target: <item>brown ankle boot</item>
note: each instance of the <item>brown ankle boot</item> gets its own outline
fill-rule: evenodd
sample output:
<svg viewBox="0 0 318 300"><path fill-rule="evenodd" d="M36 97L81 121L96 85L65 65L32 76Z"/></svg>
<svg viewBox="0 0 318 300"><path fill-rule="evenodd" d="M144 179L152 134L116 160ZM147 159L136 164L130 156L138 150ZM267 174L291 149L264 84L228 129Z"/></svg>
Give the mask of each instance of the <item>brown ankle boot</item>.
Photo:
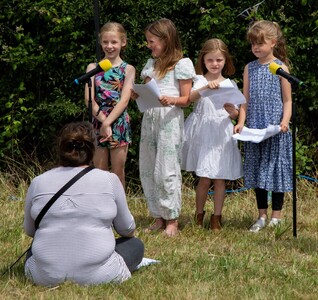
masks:
<svg viewBox="0 0 318 300"><path fill-rule="evenodd" d="M204 214L205 216L205 211L202 212L204 213L195 213L195 221L196 225L201 226L203 226Z"/></svg>
<svg viewBox="0 0 318 300"><path fill-rule="evenodd" d="M221 215L213 215L215 214L211 215L210 224L210 229L213 231L217 231L221 230Z"/></svg>

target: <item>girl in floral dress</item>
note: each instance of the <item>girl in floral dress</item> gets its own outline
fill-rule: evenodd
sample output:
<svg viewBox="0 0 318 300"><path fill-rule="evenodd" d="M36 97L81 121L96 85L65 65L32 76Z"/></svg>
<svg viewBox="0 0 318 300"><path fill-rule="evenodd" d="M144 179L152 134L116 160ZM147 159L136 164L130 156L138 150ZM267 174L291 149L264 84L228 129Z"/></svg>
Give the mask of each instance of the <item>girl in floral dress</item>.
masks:
<svg viewBox="0 0 318 300"><path fill-rule="evenodd" d="M181 208L181 186L182 182L180 162L181 164L181 157L184 117L182 107L188 105L192 84L192 80L195 74L193 63L189 58L183 58L181 45L175 25L169 19L160 19L149 25L145 31L147 46L152 52L152 57L147 62L142 71L141 75L145 83L153 78L156 82L162 95L159 100L164 107L151 108L145 111L143 117L141 131L139 164L140 162L140 174L143 190L146 197L151 215L155 218L155 223L146 230L150 231L163 230L167 236L175 236L178 231L178 219Z"/></svg>
<svg viewBox="0 0 318 300"><path fill-rule="evenodd" d="M238 123L235 127L235 132L241 132L245 121L248 128L263 129L270 125L280 125L281 129L280 133L259 143L245 142L244 153L244 177L245 187L255 189L258 211L258 219L249 230L253 232L257 232L266 226L268 203L268 192L272 190L272 211L269 226L275 226L280 223L285 192L292 191L292 140L289 126L292 110L291 86L287 79L271 74L268 66L272 61L280 65L288 73L286 48L284 39L279 24L270 21L262 20L256 22L248 29L247 38L251 44L253 54L258 58L245 66L243 78L243 91L248 104L241 105Z"/></svg>
<svg viewBox="0 0 318 300"><path fill-rule="evenodd" d="M93 123L99 137L99 140L94 159L94 165L99 168L105 170L110 170L117 175L125 188L125 164L128 151L128 146L131 142L131 132L130 121L127 109L131 93L132 84L135 77L135 68L121 59L121 52L125 47L127 43L126 31L121 24L114 22L108 22L101 28L99 36L102 49L105 55L104 59L108 59L112 63L112 68L106 72L101 72L92 77L92 105ZM89 93L88 85L85 86L85 100L88 105ZM87 68L87 73L93 69L96 68L96 63L90 63Z"/></svg>

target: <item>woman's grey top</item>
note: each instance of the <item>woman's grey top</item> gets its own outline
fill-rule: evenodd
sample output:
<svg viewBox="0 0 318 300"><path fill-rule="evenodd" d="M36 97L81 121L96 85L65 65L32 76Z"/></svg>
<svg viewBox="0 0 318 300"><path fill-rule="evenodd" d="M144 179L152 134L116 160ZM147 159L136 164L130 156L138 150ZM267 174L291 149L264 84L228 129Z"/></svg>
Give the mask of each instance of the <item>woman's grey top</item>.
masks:
<svg viewBox="0 0 318 300"><path fill-rule="evenodd" d="M63 194L50 208L43 218L37 231L35 233L34 221L44 206L59 189L82 169L81 167L59 167L48 171L33 179L27 193L25 204L24 228L27 235L34 237L32 247L32 255L25 264L25 273L35 284L49 286L57 285L66 280L70 280L80 284L97 284L105 282L121 282L128 279L131 275L122 257L115 252L115 239L113 228L120 236L128 236L135 228L135 221L129 210L124 190L118 177L114 174L96 168L82 177Z"/></svg>

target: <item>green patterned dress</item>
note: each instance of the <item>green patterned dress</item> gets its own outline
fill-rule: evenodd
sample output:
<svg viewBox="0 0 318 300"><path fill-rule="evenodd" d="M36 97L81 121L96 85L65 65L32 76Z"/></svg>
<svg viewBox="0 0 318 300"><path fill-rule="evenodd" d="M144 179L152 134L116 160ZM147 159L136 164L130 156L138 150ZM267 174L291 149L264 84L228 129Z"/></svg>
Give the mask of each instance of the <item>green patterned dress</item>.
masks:
<svg viewBox="0 0 318 300"><path fill-rule="evenodd" d="M184 114L181 107L173 106L150 108L144 112L141 131L139 161L141 182L151 215L155 218L162 218L166 220L170 220L178 218L181 210L181 188L182 180L180 167L182 150L184 118ZM193 64L189 58L183 58L176 64L175 68L167 73L164 78L158 80L154 72L154 59L149 59L141 74L142 78L150 77L155 79L161 94L176 97L180 97L179 80L193 79L195 75Z"/></svg>

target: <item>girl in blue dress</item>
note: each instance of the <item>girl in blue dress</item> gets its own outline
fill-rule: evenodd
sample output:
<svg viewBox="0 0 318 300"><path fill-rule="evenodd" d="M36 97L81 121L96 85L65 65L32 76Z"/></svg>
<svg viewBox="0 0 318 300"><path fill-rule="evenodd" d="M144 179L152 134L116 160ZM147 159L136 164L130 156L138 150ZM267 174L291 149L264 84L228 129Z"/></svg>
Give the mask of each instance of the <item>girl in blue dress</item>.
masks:
<svg viewBox="0 0 318 300"><path fill-rule="evenodd" d="M241 132L245 122L248 128L261 129L265 128L269 125L280 125L281 129L280 133L259 143L245 142L244 153L244 175L245 187L255 189L259 217L255 224L249 229L253 232L257 232L266 226L268 203L268 192L272 191L272 212L269 226L276 226L281 220L281 212L284 200L284 193L292 190L292 140L289 125L292 112L292 106L291 85L286 79L272 74L269 69L269 65L272 61L280 65L288 73L288 62L285 43L280 26L274 22L262 20L254 23L248 30L247 38L251 45L252 52L258 58L245 66L243 78L243 92L248 103L241 105L238 123L233 130L237 133Z"/></svg>

